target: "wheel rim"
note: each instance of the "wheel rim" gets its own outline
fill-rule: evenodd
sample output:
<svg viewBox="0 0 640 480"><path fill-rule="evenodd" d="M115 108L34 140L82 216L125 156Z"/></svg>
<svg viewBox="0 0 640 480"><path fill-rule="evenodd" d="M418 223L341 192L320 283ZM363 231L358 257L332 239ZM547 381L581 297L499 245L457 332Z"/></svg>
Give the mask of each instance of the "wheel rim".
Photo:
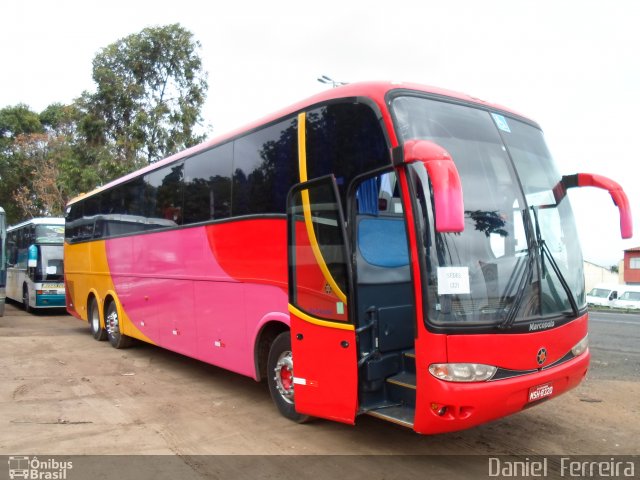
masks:
<svg viewBox="0 0 640 480"><path fill-rule="evenodd" d="M95 333L99 330L100 326L99 318L99 314L95 305L94 305L91 311L91 321L92 329Z"/></svg>
<svg viewBox="0 0 640 480"><path fill-rule="evenodd" d="M294 404L294 385L293 362L291 351L286 351L281 353L274 369L274 377L276 388L283 399L290 404Z"/></svg>
<svg viewBox="0 0 640 480"><path fill-rule="evenodd" d="M119 334L119 321L117 311L115 308L110 307L109 312L105 320L106 325L108 333L113 336Z"/></svg>

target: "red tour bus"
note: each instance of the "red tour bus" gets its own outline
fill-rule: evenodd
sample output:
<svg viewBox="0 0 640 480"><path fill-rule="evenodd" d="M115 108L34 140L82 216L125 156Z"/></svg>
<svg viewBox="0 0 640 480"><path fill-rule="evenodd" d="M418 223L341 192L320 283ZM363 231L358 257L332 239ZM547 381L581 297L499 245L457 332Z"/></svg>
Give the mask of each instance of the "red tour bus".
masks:
<svg viewBox="0 0 640 480"><path fill-rule="evenodd" d="M285 417L300 422L312 416L353 424L358 414L370 414L429 434L469 428L554 397L578 385L588 370L587 316L581 251L566 190L589 185L608 190L620 211L622 237L631 237L631 219L627 198L617 183L595 174L559 175L536 123L509 110L460 94L419 85L363 82L329 90L237 132L210 141L144 168L70 202L66 218L65 269L68 312L87 322L94 337L122 349L136 338L268 383L275 404Z"/></svg>

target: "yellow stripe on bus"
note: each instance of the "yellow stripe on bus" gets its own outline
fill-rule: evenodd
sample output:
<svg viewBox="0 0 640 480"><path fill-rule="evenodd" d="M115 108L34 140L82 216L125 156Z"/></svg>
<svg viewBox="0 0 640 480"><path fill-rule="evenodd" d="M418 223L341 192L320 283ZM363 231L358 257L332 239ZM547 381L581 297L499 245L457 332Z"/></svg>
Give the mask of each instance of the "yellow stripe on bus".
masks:
<svg viewBox="0 0 640 480"><path fill-rule="evenodd" d="M347 301L346 295L342 291L333 277L323 257L314 231L311 210L309 194L308 190L301 190L302 202L304 218L307 232L313 253L325 279L338 298L346 305ZM299 162L300 182L303 183L308 180L307 172L306 149L306 113L303 112L298 115L298 146Z"/></svg>
<svg viewBox="0 0 640 480"><path fill-rule="evenodd" d="M353 331L355 329L354 325L345 323L323 320L314 317L303 312L294 306L289 303L289 312L304 321L316 325L331 328Z"/></svg>

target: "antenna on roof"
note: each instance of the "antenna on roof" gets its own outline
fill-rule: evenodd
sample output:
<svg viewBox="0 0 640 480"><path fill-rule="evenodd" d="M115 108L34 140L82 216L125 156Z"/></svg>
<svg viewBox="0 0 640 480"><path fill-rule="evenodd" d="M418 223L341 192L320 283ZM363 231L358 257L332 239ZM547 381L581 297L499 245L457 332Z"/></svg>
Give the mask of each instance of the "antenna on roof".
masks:
<svg viewBox="0 0 640 480"><path fill-rule="evenodd" d="M346 82L336 81L329 77L325 75L323 75L319 77L318 76L317 81L324 84L328 84L332 85L332 89L333 88L349 84Z"/></svg>

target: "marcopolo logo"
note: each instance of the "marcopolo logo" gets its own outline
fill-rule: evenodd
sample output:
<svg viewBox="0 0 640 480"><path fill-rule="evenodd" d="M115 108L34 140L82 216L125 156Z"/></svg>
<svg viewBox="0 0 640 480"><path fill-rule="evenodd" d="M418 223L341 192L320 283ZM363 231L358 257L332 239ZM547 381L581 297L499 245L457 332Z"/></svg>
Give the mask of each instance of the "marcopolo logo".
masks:
<svg viewBox="0 0 640 480"><path fill-rule="evenodd" d="M46 480L63 480L67 479L67 471L73 468L73 462L69 461L59 461L53 458L49 458L42 460L35 456L31 458L27 456L10 456L8 460L9 470L9 476L10 480L19 479Z"/></svg>

